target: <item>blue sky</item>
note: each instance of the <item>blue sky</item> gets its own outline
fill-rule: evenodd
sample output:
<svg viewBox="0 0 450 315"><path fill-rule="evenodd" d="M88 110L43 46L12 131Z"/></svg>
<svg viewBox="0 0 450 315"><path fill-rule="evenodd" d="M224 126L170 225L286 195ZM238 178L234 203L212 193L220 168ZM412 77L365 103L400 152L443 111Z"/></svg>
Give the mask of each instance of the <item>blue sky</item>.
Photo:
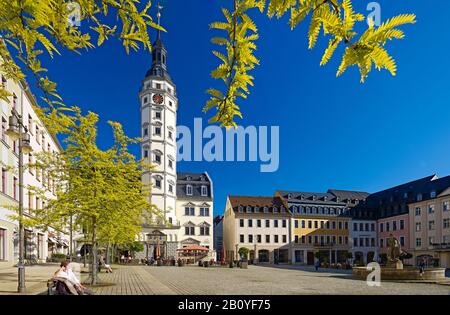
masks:
<svg viewBox="0 0 450 315"><path fill-rule="evenodd" d="M448 92L450 63L448 56L450 27L448 21L449 1L402 1L382 0L382 20L399 13L417 13L419 23L405 27L407 39L389 43L387 47L398 63L398 74L394 78L387 72L372 72L365 84L360 84L358 70L352 68L340 78L334 77L340 60L340 49L327 67L320 67L319 63L327 40L321 39L315 50L307 50L307 23L291 31L287 24L287 18L278 20L256 15L255 19L260 30L257 55L262 64L254 71L255 85L248 100L241 103L244 116L241 125L280 125L280 168L275 173L259 173L259 163L215 162L182 162L178 164L178 171L207 171L213 179L215 188L215 214L222 213L227 195L271 195L277 190L325 191L329 188L348 189L374 192L406 181L436 173L442 176L450 174L450 122L450 97ZM107 120L120 121L129 135L138 137L140 124L138 94L140 83L151 63L150 53L142 51L127 56L119 41L112 40L100 48L78 55L67 53L44 62L52 79L58 82L58 88L67 103L98 113L101 117L99 143L105 147L111 144L111 135ZM213 84L208 73L218 64L211 52L210 38L219 34L209 30L208 23L220 18L220 5L228 5L230 1L215 1L197 0L185 1L165 0L162 21L168 32L163 39L169 51L169 70L178 90L179 104L178 125L192 126L194 117L202 117L205 123L213 113L203 114L201 110L207 97L205 90ZM355 0L356 8L364 12L366 1ZM139 149L135 146L134 152L139 155Z"/></svg>

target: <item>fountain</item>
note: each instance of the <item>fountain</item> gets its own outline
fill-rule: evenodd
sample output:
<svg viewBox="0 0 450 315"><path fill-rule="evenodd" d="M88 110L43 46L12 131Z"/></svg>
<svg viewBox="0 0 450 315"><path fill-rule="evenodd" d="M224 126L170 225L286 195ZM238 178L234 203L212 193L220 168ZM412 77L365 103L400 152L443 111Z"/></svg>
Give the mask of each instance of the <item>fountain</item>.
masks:
<svg viewBox="0 0 450 315"><path fill-rule="evenodd" d="M388 261L385 267L381 267L381 281L385 280L400 281L415 281L434 282L445 281L445 268L429 268L423 269L415 267L404 267L402 260L409 254L401 249L400 243L391 233L388 243L389 247L387 255L388 257ZM353 277L362 280L366 280L368 275L372 272L371 268L367 269L366 267L353 267Z"/></svg>

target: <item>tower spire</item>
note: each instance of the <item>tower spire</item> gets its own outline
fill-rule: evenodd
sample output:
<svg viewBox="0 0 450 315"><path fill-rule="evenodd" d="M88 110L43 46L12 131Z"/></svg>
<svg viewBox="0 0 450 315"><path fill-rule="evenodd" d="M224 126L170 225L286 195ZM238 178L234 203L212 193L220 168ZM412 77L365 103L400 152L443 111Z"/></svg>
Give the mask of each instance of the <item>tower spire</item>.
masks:
<svg viewBox="0 0 450 315"><path fill-rule="evenodd" d="M158 8L157 16L158 20L158 26L162 25L160 24L161 16L161 10L163 9L163 5L162 7L158 1L157 9ZM161 35L161 31L159 28L157 31L157 40L160 40Z"/></svg>

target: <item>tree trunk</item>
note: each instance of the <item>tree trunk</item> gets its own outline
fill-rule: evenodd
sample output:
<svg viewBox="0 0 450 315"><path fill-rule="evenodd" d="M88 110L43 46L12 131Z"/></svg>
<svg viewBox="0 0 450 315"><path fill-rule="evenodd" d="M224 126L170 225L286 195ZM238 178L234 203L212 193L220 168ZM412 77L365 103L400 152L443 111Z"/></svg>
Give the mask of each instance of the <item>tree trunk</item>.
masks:
<svg viewBox="0 0 450 315"><path fill-rule="evenodd" d="M106 247L106 264L110 264L110 256L111 258L110 251L110 244L109 241Z"/></svg>
<svg viewBox="0 0 450 315"><path fill-rule="evenodd" d="M91 285L96 285L97 283L97 271L98 267L97 252L97 242L96 238L97 226L96 218L93 218L92 237L92 261L91 280Z"/></svg>

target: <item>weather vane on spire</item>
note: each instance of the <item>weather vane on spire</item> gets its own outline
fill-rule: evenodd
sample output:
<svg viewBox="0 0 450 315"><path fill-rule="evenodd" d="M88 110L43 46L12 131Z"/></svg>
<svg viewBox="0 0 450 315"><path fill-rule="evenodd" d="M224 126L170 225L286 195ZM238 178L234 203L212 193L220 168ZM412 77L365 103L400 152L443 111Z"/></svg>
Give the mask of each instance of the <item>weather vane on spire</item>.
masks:
<svg viewBox="0 0 450 315"><path fill-rule="evenodd" d="M157 15L158 21L158 25L160 28L161 11L163 8L163 7L160 3L160 2L159 0L157 6L158 10ZM159 40L161 35L161 31L159 28L157 31L157 40Z"/></svg>
<svg viewBox="0 0 450 315"><path fill-rule="evenodd" d="M161 12L160 12L163 8L163 7L158 0L158 4L157 6L158 10L157 15L158 21L158 25L160 25Z"/></svg>

